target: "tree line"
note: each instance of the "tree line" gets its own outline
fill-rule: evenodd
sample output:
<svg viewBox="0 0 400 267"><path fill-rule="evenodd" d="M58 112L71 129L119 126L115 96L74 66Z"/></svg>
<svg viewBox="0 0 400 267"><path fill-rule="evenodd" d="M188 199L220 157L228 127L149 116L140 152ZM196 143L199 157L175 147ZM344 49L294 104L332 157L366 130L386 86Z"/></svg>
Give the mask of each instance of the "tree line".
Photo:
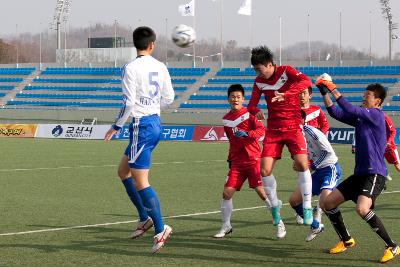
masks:
<svg viewBox="0 0 400 267"><path fill-rule="evenodd" d="M38 63L40 59L40 37L41 39L41 58L42 62L56 62L56 32L52 30L47 30L40 34L22 33L17 36L6 36L0 39L0 64L19 63ZM98 23L88 28L71 28L67 30L66 43L64 39L64 31L61 35L61 48L63 49L65 43L67 48L88 48L88 37L114 37L114 25L110 25ZM164 61L167 55L169 61L182 61L189 60L185 54L191 54L193 49L189 48L182 49L176 46L171 41L169 36L159 34L154 55L159 60ZM311 58L313 61L324 60L339 60L339 47L335 44L330 44L320 41L313 41L311 44ZM251 48L238 45L237 41L233 40L228 40L223 45L224 61L249 61L250 52ZM282 58L284 61L295 60L309 60L308 42L298 42L282 49ZM213 39L196 40L196 55L203 56L215 54L220 52L220 45L219 40ZM371 57L367 51L360 51L351 47L342 48L341 55L342 60L367 60ZM132 39L132 28L121 25L117 25L117 36L125 38L126 42L126 46L133 46ZM204 62L211 61L219 61L218 56L204 58ZM393 59L400 59L400 53L396 53ZM373 59L378 59L377 55L372 55ZM279 51L275 51L276 59Z"/></svg>

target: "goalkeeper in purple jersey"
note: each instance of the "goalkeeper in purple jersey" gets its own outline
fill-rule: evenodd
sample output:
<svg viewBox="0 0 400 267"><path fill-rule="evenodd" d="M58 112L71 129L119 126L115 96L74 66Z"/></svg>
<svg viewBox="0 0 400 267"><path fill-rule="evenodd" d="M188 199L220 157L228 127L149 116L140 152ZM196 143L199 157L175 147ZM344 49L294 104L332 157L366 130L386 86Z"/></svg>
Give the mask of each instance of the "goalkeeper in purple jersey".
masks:
<svg viewBox="0 0 400 267"><path fill-rule="evenodd" d="M393 242L379 217L373 211L375 201L382 191L384 187L385 183L386 168L384 160L384 155L386 144L386 138L385 121L381 106L386 96L386 91L382 85L378 84L372 84L368 85L364 93L362 107L354 106L347 101L336 88L336 86L329 75L323 74L317 79L316 84L323 96L324 103L330 116L344 123L355 127L355 135L356 145L354 174L349 177L340 184L324 201L325 212L330 220L340 239L336 246L330 249L330 254L335 254L340 253L355 245L355 241L350 235L345 225L340 211L338 207L347 200L352 200L356 205L356 211L360 217L362 217L385 243L386 248L380 262L383 263L390 261L400 253L400 250L397 244ZM331 93L340 108L333 104L328 93Z"/></svg>

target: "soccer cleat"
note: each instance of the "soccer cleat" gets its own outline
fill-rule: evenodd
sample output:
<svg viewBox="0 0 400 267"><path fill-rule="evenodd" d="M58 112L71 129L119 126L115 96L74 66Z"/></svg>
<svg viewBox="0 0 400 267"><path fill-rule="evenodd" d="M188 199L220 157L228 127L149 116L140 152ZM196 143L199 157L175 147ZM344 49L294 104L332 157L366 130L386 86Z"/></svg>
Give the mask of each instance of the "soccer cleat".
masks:
<svg viewBox="0 0 400 267"><path fill-rule="evenodd" d="M153 242L152 253L156 253L165 245L166 241L170 236L172 232L172 228L170 226L166 225L164 225L164 230L158 234L154 236Z"/></svg>
<svg viewBox="0 0 400 267"><path fill-rule="evenodd" d="M153 222L151 218L149 216L145 221L141 222L138 223L137 227L133 232L131 235L132 240L133 239L137 238L141 236L153 226Z"/></svg>
<svg viewBox="0 0 400 267"><path fill-rule="evenodd" d="M392 181L392 177L389 175L387 175L386 178L386 180L391 181Z"/></svg>
<svg viewBox="0 0 400 267"><path fill-rule="evenodd" d="M319 227L314 229L315 228L311 228L309 233L306 238L306 241L309 242L315 239L315 238L318 234L323 232L324 230L324 226L323 224L319 224Z"/></svg>
<svg viewBox="0 0 400 267"><path fill-rule="evenodd" d="M271 207L271 213L273 220L273 225L278 225L281 220L280 211L280 210L282 206L282 201L280 200L278 200L278 205L274 207Z"/></svg>
<svg viewBox="0 0 400 267"><path fill-rule="evenodd" d="M222 238L229 234L231 234L233 232L233 228L229 226L230 227L224 226L222 226L220 230L212 237L217 238Z"/></svg>
<svg viewBox="0 0 400 267"><path fill-rule="evenodd" d="M302 217L296 213L295 214L296 223L300 225L303 225L303 221L304 222Z"/></svg>
<svg viewBox="0 0 400 267"><path fill-rule="evenodd" d="M277 237L279 238L283 238L287 235L286 234L285 226L282 220L280 220L280 221L277 225Z"/></svg>
<svg viewBox="0 0 400 267"><path fill-rule="evenodd" d="M355 240L352 238L347 241L343 241L341 240L334 246L336 247L331 248L329 252L331 254L337 254L343 252L347 250L347 248L355 246Z"/></svg>
<svg viewBox="0 0 400 267"><path fill-rule="evenodd" d="M311 225L313 221L313 210L310 208L303 208L303 224L306 225Z"/></svg>
<svg viewBox="0 0 400 267"><path fill-rule="evenodd" d="M395 257L400 254L400 251L399 246L396 245L395 247L387 247L384 252L384 254L380 260L381 263L385 263L391 260Z"/></svg>

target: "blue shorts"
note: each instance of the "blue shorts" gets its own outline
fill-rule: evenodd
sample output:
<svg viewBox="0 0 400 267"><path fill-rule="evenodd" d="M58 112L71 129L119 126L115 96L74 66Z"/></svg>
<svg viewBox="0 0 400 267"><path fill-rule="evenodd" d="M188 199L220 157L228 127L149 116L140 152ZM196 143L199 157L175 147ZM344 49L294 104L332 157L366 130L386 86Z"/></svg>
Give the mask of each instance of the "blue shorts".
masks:
<svg viewBox="0 0 400 267"><path fill-rule="evenodd" d="M124 154L128 157L129 163L129 168L140 169L149 169L151 164L151 153L158 143L160 139L162 131L162 128L159 116L157 115L151 115L138 118L133 118L133 122L131 123L129 128L130 136L130 140L129 144L126 149Z"/></svg>
<svg viewBox="0 0 400 267"><path fill-rule="evenodd" d="M334 164L336 165L330 165L320 169L315 170L313 174L312 175L312 194L316 196L320 195L321 191L325 189L331 190L335 189L340 182L341 176L341 171L340 167L338 163Z"/></svg>

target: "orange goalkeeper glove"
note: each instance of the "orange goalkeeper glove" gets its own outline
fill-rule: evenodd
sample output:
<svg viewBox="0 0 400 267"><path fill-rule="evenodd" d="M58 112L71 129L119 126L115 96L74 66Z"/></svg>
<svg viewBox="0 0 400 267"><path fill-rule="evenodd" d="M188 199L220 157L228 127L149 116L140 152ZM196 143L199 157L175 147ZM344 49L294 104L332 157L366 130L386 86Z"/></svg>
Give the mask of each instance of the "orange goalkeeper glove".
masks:
<svg viewBox="0 0 400 267"><path fill-rule="evenodd" d="M321 95L325 95L329 92L331 92L335 90L336 89L336 85L331 81L327 80L319 79L316 81L316 85L320 91Z"/></svg>

